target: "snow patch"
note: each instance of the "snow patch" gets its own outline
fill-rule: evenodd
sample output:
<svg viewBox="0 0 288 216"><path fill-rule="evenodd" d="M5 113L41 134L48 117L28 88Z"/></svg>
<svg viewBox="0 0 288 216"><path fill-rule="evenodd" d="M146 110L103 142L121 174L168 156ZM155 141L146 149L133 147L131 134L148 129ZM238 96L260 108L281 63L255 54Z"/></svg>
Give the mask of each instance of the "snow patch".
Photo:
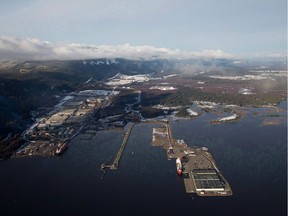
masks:
<svg viewBox="0 0 288 216"><path fill-rule="evenodd" d="M126 75L123 75L119 73L113 77L107 80L110 80L105 84L113 86L132 84L130 83L139 82L143 82L148 81L151 79L146 75L134 75L130 76Z"/></svg>
<svg viewBox="0 0 288 216"><path fill-rule="evenodd" d="M163 91L165 91L176 90L177 88L170 86L154 86L150 87L151 91L153 89L157 89Z"/></svg>
<svg viewBox="0 0 288 216"><path fill-rule="evenodd" d="M237 114L233 114L233 115L221 118L220 118L216 120L220 122L225 121L229 121L234 120L239 116Z"/></svg>
<svg viewBox="0 0 288 216"><path fill-rule="evenodd" d="M185 110L189 113L190 116L198 116L199 114L191 109L189 108Z"/></svg>

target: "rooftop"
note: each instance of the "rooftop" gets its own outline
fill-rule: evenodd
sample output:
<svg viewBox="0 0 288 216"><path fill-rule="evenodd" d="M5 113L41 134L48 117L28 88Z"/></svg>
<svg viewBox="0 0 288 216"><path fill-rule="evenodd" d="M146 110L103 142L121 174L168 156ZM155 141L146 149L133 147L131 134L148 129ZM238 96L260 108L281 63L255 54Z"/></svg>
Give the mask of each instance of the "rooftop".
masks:
<svg viewBox="0 0 288 216"><path fill-rule="evenodd" d="M196 189L196 191L224 191L224 186L220 178L215 169L193 169L192 172L192 176L195 183Z"/></svg>

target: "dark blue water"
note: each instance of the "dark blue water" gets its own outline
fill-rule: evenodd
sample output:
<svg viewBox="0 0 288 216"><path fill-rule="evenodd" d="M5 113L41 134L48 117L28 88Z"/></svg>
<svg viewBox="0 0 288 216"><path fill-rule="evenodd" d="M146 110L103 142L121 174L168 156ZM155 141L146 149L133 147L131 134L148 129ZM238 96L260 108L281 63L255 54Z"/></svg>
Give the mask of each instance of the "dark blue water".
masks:
<svg viewBox="0 0 288 216"><path fill-rule="evenodd" d="M167 160L164 149L150 146L153 125L142 124L135 126L121 160L119 169L115 171L107 171L105 178L101 180L102 173L99 169L101 163L108 162L117 151L124 133L120 131L107 131L97 134L92 141L83 141L76 138L71 143L67 152L60 157L49 158L35 157L8 160L0 162L0 189L1 193L0 204L0 215L123 215L174 215L178 214L197 215L286 215L287 191L287 122L274 126L262 126L263 116L245 118L236 123L213 125L208 123L214 116L207 113L202 116L191 120L184 120L172 122L172 131L175 138L185 139L189 145L205 146L209 148L217 162L219 168L231 185L234 195L230 197L198 197L194 194L193 198L185 193L183 182L177 175L175 169L175 161ZM284 116L287 120L286 112L282 112Z"/></svg>

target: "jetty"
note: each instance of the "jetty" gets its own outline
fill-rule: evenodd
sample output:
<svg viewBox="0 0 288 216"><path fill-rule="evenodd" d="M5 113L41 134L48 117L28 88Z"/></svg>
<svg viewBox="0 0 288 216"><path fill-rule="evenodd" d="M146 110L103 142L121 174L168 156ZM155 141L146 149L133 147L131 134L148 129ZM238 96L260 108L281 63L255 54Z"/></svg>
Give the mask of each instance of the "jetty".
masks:
<svg viewBox="0 0 288 216"><path fill-rule="evenodd" d="M103 170L106 168L108 168L112 170L114 170L118 169L119 163L125 148L127 143L132 130L135 125L136 124L132 124L124 134L124 137L120 147L112 162L108 164L102 163L100 169Z"/></svg>

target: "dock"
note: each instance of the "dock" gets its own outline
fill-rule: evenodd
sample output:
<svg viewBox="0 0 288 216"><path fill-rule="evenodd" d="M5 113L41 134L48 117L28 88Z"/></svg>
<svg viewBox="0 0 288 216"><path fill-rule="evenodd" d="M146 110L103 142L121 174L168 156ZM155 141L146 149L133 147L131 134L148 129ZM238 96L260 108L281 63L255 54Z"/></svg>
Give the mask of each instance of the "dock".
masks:
<svg viewBox="0 0 288 216"><path fill-rule="evenodd" d="M177 140L172 137L171 129L169 124L164 123L160 123L166 127L162 128L153 128L153 133L152 146L162 146L166 150L168 159L173 159L180 158L183 168L183 173L181 177L184 183L186 193L195 193L200 196L229 196L233 194L230 185L219 170L213 157L206 147L189 147L184 140Z"/></svg>
<svg viewBox="0 0 288 216"><path fill-rule="evenodd" d="M135 125L136 124L132 124L125 133L124 136L123 140L119 149L117 153L114 158L113 162L112 162L108 164L102 163L100 169L103 170L106 168L108 168L112 170L114 170L118 169L119 164L120 160L125 148L127 143L132 130Z"/></svg>

